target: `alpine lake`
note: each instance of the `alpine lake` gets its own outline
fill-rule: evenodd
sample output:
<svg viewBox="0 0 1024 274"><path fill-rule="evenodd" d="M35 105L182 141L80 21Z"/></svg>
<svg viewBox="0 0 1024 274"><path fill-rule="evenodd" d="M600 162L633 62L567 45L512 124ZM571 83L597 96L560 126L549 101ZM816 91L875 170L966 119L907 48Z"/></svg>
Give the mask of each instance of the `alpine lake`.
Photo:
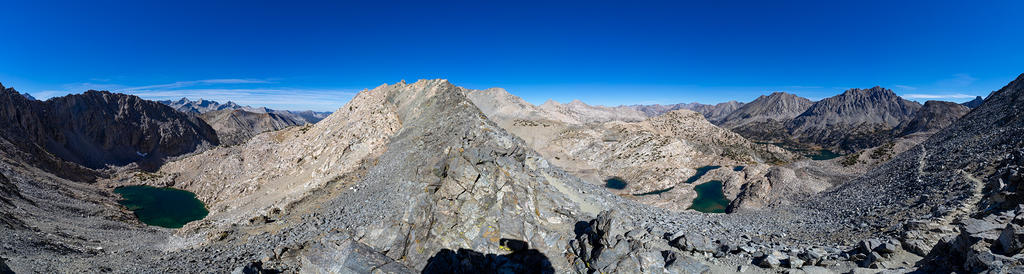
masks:
<svg viewBox="0 0 1024 274"><path fill-rule="evenodd" d="M145 224L167 228L180 228L190 222L202 219L209 213L204 204L193 193L183 190L171 188L161 188L149 186L136 185L115 188L114 192L121 195L122 199L117 202L134 212L136 217Z"/></svg>

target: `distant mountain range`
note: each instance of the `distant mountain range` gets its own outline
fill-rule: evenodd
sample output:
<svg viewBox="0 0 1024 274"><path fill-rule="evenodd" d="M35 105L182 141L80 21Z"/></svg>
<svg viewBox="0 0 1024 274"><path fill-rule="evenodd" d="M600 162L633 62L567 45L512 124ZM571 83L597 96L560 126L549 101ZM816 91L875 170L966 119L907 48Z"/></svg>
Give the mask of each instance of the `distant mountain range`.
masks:
<svg viewBox="0 0 1024 274"><path fill-rule="evenodd" d="M644 113L648 116L652 117L676 110L683 109L694 111L705 116L705 118L713 123L720 122L726 116L745 105L745 103L734 101L720 103L713 105L703 104L694 102L692 103L685 103L666 105L655 104L653 105L630 105L629 108L635 109Z"/></svg>
<svg viewBox="0 0 1024 274"><path fill-rule="evenodd" d="M902 136L918 132L933 132L946 126L967 112L969 106L977 106L981 98L960 105L949 102L932 101L927 111L918 113L922 108L921 104L901 98L889 89L875 87L867 89L850 89L838 95L815 102L789 93L779 92L761 96L750 103L739 103L734 101L712 105L694 103L670 105L635 105L630 107L651 115L658 115L662 111L672 109L690 109L703 114L712 123L738 133L749 139L759 141L825 148L840 152L851 152L880 145Z"/></svg>
<svg viewBox="0 0 1024 274"><path fill-rule="evenodd" d="M215 129L223 145L234 145L242 143L262 132L278 130L292 126L316 123L330 115L330 112L276 110L263 107L253 107L240 105L230 101L223 104L216 101L201 99L194 101L184 98L175 101L165 100L159 102L182 112L197 116L205 121Z"/></svg>
<svg viewBox="0 0 1024 274"><path fill-rule="evenodd" d="M176 101L166 100L161 100L157 102L170 106L175 109L182 112L196 114L200 114L213 111L224 110L243 110L255 113L271 113L303 123L315 123L327 117L332 112L318 112L307 110L303 111L281 110L276 110L263 107L255 107L239 105L231 101L223 104L216 101L201 99L194 101L186 98L182 98Z"/></svg>

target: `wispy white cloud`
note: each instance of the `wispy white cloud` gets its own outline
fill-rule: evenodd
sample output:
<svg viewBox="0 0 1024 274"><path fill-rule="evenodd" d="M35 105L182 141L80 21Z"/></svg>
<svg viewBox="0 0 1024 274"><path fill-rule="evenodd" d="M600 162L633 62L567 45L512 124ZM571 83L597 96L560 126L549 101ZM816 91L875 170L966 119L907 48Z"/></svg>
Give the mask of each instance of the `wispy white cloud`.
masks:
<svg viewBox="0 0 1024 274"><path fill-rule="evenodd" d="M906 94L901 96L908 99L960 99L975 98L975 95L971 95L956 93L958 94Z"/></svg>
<svg viewBox="0 0 1024 274"><path fill-rule="evenodd" d="M917 90L917 88L912 86L904 85L894 85L894 87L901 90L905 90L910 91Z"/></svg>
<svg viewBox="0 0 1024 274"><path fill-rule="evenodd" d="M201 85L230 84L260 84L275 83L268 80L254 79L205 79L207 80L182 81L166 84L160 84L123 88L123 90L138 90L155 89L174 88L187 87Z"/></svg>
<svg viewBox="0 0 1024 274"><path fill-rule="evenodd" d="M954 87L965 87L970 85L978 79L964 73L957 73L959 74L954 74L952 78L941 80L935 84L939 87L943 87L947 88Z"/></svg>

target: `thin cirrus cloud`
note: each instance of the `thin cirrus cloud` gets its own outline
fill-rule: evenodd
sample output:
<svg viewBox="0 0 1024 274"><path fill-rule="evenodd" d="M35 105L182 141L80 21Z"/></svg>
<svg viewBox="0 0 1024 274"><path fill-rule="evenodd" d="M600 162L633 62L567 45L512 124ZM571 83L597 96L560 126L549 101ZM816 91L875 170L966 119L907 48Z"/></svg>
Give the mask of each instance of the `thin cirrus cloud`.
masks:
<svg viewBox="0 0 1024 274"><path fill-rule="evenodd" d="M908 99L964 99L975 98L975 95L971 95L956 93L958 94L906 94L901 96Z"/></svg>
<svg viewBox="0 0 1024 274"><path fill-rule="evenodd" d="M150 89L173 88L185 87L201 85L230 84L258 84L275 83L269 80L251 79L207 79L205 80L185 81L181 81L167 84L163 84L143 86L128 88L131 89Z"/></svg>
<svg viewBox="0 0 1024 274"><path fill-rule="evenodd" d="M904 85L894 85L894 87L898 89L911 91L913 90L917 90L917 88L912 86Z"/></svg>

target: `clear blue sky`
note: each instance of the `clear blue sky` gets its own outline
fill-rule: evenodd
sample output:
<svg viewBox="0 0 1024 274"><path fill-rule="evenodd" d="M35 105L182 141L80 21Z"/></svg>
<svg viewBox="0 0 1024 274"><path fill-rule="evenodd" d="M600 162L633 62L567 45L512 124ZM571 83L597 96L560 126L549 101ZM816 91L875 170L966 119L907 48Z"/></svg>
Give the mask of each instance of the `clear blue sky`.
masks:
<svg viewBox="0 0 1024 274"><path fill-rule="evenodd" d="M802 1L779 3L772 1L723 1L689 2L589 1L572 2L476 1L437 3L374 1L345 2L177 1L67 1L0 1L0 82L43 98L81 92L90 88L134 93L149 99L201 97L288 109L336 110L357 91L386 83L424 78L444 78L467 88L503 87L533 103L579 99L589 103L609 105L649 103L748 101L770 91L786 91L814 99L831 96L848 88L881 85L909 97L960 101L998 89L1024 71L1024 1Z"/></svg>

